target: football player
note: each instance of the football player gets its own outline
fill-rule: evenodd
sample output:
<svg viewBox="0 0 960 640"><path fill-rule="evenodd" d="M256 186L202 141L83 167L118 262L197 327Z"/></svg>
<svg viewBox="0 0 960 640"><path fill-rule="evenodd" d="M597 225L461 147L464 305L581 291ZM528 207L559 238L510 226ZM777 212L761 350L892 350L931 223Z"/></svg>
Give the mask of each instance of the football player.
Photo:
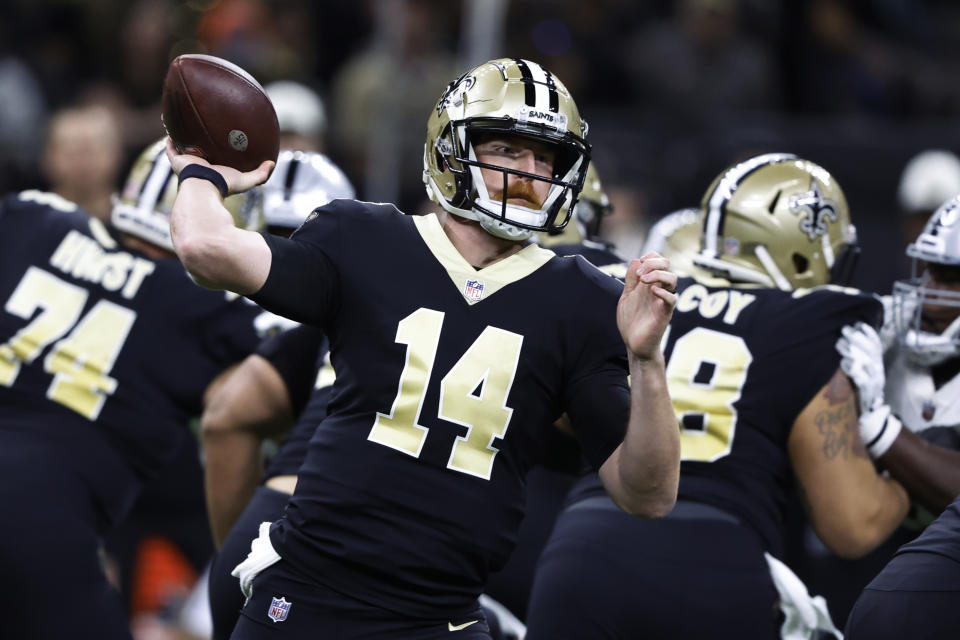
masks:
<svg viewBox="0 0 960 640"><path fill-rule="evenodd" d="M906 487L917 502L939 518L918 538L904 545L861 595L847 622L847 632L854 638L890 638L916 634L921 628L925 637L952 637L960 624L960 579L960 504L955 499L960 492L960 400L956 391L960 386L960 214L960 195L945 202L932 214L921 234L905 250L913 262L913 278L895 283L888 320L881 334L864 325L847 327L838 345L844 368L858 386L861 407L860 430L872 456Z"/></svg>
<svg viewBox="0 0 960 640"><path fill-rule="evenodd" d="M229 638L243 604L243 595L230 571L244 559L261 521L279 519L296 483L296 473L306 454L306 446L317 424L323 419L333 378L321 329L304 325L266 339L211 395L203 415L202 428L208 513L215 544L220 550L212 566L209 583L214 638ZM267 231L287 238L305 219L311 208L338 198L354 198L354 190L345 176L325 155L284 149L279 155L276 168L262 188L263 216ZM280 437L287 434L264 473L260 448L267 437Z"/></svg>
<svg viewBox="0 0 960 640"><path fill-rule="evenodd" d="M903 487L877 474L857 437L857 407L852 387L839 368L839 357L833 347L843 325L857 319L875 323L882 309L875 298L825 284L845 282L855 251L855 237L844 195L833 177L822 167L789 154L765 154L733 166L719 175L702 198L702 241L694 262L714 277L680 279L677 305L664 342L668 381L681 436L682 465L678 501L670 515L656 522L622 517L594 474L576 484L540 560L528 611L528 638L633 638L778 637L776 604L780 587L783 511L794 484L800 487L817 532L834 551L846 557L861 556L881 541L902 519L908 507Z"/></svg>
<svg viewBox="0 0 960 640"><path fill-rule="evenodd" d="M270 309L322 327L330 339L331 362L337 373L326 418L314 433L292 497L280 521L263 525L247 559L235 571L249 597L232 637L241 639L272 636L311 637L337 632L342 637L488 638L477 600L489 569L501 566L511 547L522 512L524 474L537 460L546 431L565 410L584 451L620 507L636 516L661 517L673 506L679 462L678 438L658 345L672 310L675 277L656 254L631 263L624 286L578 258L563 258L525 241L534 233L555 231L567 223L590 161L585 124L564 84L540 65L520 59L500 59L479 65L450 84L430 114L423 160L426 189L445 214L407 217L391 206L338 200L316 210L290 239L270 237L232 228L220 203L221 194L242 191L266 179L270 163L246 173L167 150L184 180L172 217L178 255L200 283L249 295Z"/></svg>
<svg viewBox="0 0 960 640"><path fill-rule="evenodd" d="M218 374L253 351L258 341L254 326L258 308L196 286L175 256L169 234L169 214L177 184L160 140L137 160L113 212L113 229L58 195L29 190L0 200L0 301L0 498L4 511L0 564L4 569L2 635L13 638L131 637L119 595L108 583L98 556L99 538L128 512L143 485L159 473L191 435L186 426L190 417L201 414L203 394ZM226 204L232 209L242 204L242 196Z"/></svg>

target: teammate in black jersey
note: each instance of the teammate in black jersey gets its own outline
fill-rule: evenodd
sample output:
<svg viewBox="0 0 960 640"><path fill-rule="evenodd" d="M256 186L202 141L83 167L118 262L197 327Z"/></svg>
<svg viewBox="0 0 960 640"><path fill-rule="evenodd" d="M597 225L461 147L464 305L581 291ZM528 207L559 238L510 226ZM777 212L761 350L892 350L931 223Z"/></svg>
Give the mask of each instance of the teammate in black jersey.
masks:
<svg viewBox="0 0 960 640"><path fill-rule="evenodd" d="M209 585L210 606L213 619L213 637L217 640L229 638L245 601L237 581L230 573L246 556L262 521L279 519L297 483L297 473L306 455L307 445L316 427L326 415L333 374L329 364L323 330L309 325L302 325L268 338L216 391L204 416L204 440L207 475L208 508L219 551L211 567ZM289 431L264 471L261 461L261 445L265 437L280 435Z"/></svg>
<svg viewBox="0 0 960 640"><path fill-rule="evenodd" d="M207 504L211 528L219 551L210 569L209 591L215 638L229 638L243 604L243 595L230 571L244 559L261 521L279 519L296 483L296 474L306 454L307 443L325 414L333 375L329 363L320 371L327 353L322 329L301 325L265 340L212 394L205 409L202 426ZM353 189L341 171L321 153L284 150L279 155L276 169L262 188L264 222L268 231L287 238L304 220L311 204L321 204L338 197L353 197ZM264 473L260 452L265 438L284 436L283 441Z"/></svg>
<svg viewBox="0 0 960 640"><path fill-rule="evenodd" d="M751 158L721 174L703 197L703 246L694 261L723 278L679 280L677 305L664 342L668 382L681 433L682 466L677 506L666 518L654 522L620 517L594 474L577 483L542 555L528 611L528 638L778 638L776 606L779 596L770 572L783 573L786 567L764 557L781 554L783 510L795 484L803 491L816 531L836 553L856 557L876 545L902 520L908 506L905 491L896 483L878 476L857 437L857 407L849 381L838 371L839 357L833 347L843 325L855 320L877 322L881 309L877 299L852 291L816 285L842 281L855 238L843 194L833 178L818 165L781 153Z"/></svg>
<svg viewBox="0 0 960 640"><path fill-rule="evenodd" d="M428 192L448 212L442 216L405 217L392 206L339 200L318 209L289 241L230 229L214 185L202 179L185 180L173 210L177 253L200 283L247 293L270 309L323 327L330 339L332 364L337 373L327 417L315 432L284 517L263 532L237 574L251 594L233 637L259 638L280 630L288 636L375 637L488 637L476 602L489 570L502 564L511 547L522 509L524 473L537 461L546 429L566 410L584 452L621 508L638 515L662 516L673 506L679 460L678 438L658 345L672 308L674 278L661 256L631 262L625 287L579 258L562 258L524 241L530 234L565 225L589 162L584 123L563 84L539 65L515 58L482 64L449 85L430 116L424 162ZM267 162L254 173L216 167L234 193L263 181L270 168ZM175 169L204 161L169 150Z"/></svg>
<svg viewBox="0 0 960 640"><path fill-rule="evenodd" d="M252 351L258 341L253 323L260 310L250 304L196 286L173 255L169 237L169 208L163 211L164 190L169 187L168 208L177 184L160 142L145 152L134 166L113 215L124 220L122 231L108 227L57 195L29 190L0 200L0 434L0 499L4 512L0 564L3 569L1 636L13 638L131 637L118 593L108 585L98 558L99 538L125 516L144 484L159 473L189 435L187 419L201 413L203 393L217 374Z"/></svg>

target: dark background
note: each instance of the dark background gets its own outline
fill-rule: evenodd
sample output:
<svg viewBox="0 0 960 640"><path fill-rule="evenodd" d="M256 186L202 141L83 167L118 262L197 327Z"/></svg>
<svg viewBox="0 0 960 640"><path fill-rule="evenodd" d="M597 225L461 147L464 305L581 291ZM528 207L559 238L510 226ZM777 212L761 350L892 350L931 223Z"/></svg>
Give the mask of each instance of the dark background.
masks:
<svg viewBox="0 0 960 640"><path fill-rule="evenodd" d="M225 57L247 68L262 82L292 78L314 87L325 98L328 118L327 151L348 173L364 200L396 201L408 211L421 206L420 159L426 115L447 82L472 64L494 56L523 56L540 62L567 83L590 125L596 163L619 211L608 232L631 254L651 222L673 209L697 203L710 179L735 159L760 151L790 151L818 162L835 174L845 191L865 249L857 284L884 292L905 269L896 186L908 158L926 148L960 149L960 88L956 44L960 37L960 8L945 0L722 0L561 2L553 0L327 0L319 3L306 0L90 0L6 0L0 10L0 185L4 190L46 186L40 164L47 118L61 108L93 102L109 105L122 132L127 166L138 150L161 134L158 103L168 60L183 52L205 52Z"/></svg>

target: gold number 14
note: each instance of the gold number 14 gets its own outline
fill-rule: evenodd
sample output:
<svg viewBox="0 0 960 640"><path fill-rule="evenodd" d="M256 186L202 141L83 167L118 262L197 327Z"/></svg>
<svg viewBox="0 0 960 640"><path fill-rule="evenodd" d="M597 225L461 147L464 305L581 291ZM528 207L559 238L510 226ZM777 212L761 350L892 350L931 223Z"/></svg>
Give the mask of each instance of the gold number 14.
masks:
<svg viewBox="0 0 960 640"><path fill-rule="evenodd" d="M499 450L492 445L494 438L502 438L506 433L513 411L506 403L517 370L523 335L488 326L440 381L439 418L467 427L466 435L457 437L447 463L448 468L484 479L490 480L495 456ZM421 308L399 321L396 342L407 345L406 360L398 385L398 390L389 414L379 413L367 439L418 458L429 429L419 424L421 410L431 376L444 318L443 312Z"/></svg>

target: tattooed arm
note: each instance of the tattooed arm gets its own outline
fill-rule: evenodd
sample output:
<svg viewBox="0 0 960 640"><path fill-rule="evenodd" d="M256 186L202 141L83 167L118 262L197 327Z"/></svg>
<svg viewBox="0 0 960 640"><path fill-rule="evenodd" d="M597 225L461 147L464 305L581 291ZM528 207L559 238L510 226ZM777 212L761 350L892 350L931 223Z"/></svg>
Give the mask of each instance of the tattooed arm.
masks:
<svg viewBox="0 0 960 640"><path fill-rule="evenodd" d="M848 558L860 557L875 548L901 523L909 507L907 492L894 480L878 475L859 436L857 406L852 386L846 377L839 369L796 418L788 440L788 450L795 474L805 496L807 509L813 528L824 543L837 555Z"/></svg>

